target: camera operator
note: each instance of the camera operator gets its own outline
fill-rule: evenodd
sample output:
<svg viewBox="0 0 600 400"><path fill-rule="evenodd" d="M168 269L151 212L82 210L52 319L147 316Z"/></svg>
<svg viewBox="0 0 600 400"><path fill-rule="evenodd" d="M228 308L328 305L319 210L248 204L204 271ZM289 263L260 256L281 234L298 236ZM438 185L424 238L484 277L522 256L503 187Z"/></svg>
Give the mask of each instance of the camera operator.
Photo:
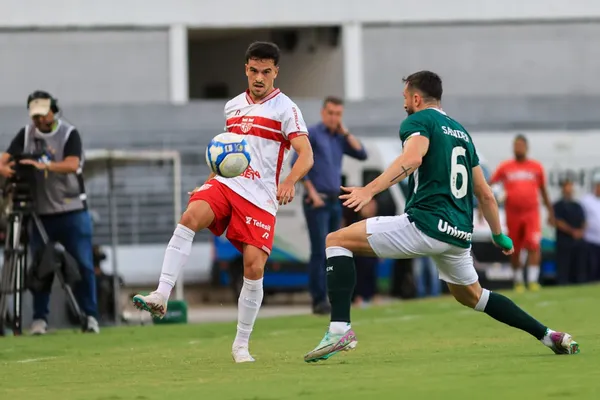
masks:
<svg viewBox="0 0 600 400"><path fill-rule="evenodd" d="M74 293L82 310L88 317L88 332L98 333L96 286L93 259L92 236L92 223L87 207L82 173L83 161L83 154L81 138L76 128L58 117L59 109L56 100L48 92L37 91L28 96L27 107L33 124L27 125L17 133L6 152L0 156L0 175L9 178L15 174L11 157L27 154L43 154L38 160L25 159L19 162L36 168L34 197L35 211L39 215L50 241L61 243L67 251L78 263L82 279L74 289ZM50 292L34 292L34 319L31 330L31 334L45 334L47 329L47 320ZM34 254L43 247L43 241L37 229L32 225L30 237L30 247Z"/></svg>

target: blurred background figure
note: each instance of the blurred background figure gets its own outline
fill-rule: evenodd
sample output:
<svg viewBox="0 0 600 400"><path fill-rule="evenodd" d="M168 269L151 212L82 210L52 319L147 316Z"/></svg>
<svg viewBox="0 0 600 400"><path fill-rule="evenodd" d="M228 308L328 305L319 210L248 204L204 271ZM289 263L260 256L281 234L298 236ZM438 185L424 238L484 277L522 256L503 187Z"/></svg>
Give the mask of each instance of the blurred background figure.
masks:
<svg viewBox="0 0 600 400"><path fill-rule="evenodd" d="M418 298L433 296L439 296L441 293L441 283L437 269L433 260L429 257L423 257L414 260L413 267L413 275L415 280L416 294Z"/></svg>
<svg viewBox="0 0 600 400"><path fill-rule="evenodd" d="M20 155L37 155L39 159L22 160L21 163L31 165L36 169L33 194L35 209L51 242L61 243L69 254L77 261L82 279L74 288L74 293L81 308L87 317L87 331L91 333L99 333L100 329L98 324L96 282L93 261L92 238L92 220L89 213L83 175L84 161L84 153L80 134L77 128L61 118L57 99L45 91L35 91L27 97L27 107L31 122L19 130L4 153L0 157L0 175L8 178L14 175L11 159ZM34 313L31 334L40 335L47 333L50 296L50 290L34 291ZM41 234L33 223L30 230L30 249L34 255L45 247Z"/></svg>
<svg viewBox="0 0 600 400"><path fill-rule="evenodd" d="M585 195L581 200L581 204L584 210L586 218L586 228L583 236L586 243L588 258L588 268L587 272L589 281L596 281L600 279L600 173L595 173L592 177L592 192Z"/></svg>
<svg viewBox="0 0 600 400"><path fill-rule="evenodd" d="M544 167L538 162L527 157L528 149L528 143L526 137L522 135L517 135L514 140L513 145L514 158L501 163L491 178L490 183L502 183L506 194L505 207L508 232L514 243L515 250L511 257L511 262L514 273L514 287L517 292L525 291L523 265L520 258L521 250L527 250L527 279L529 289L535 291L540 289L539 278L541 258L541 221L539 203L539 194L541 193L544 204L548 211L549 221L553 220L554 211L547 192Z"/></svg>
<svg viewBox="0 0 600 400"><path fill-rule="evenodd" d="M309 128L309 138L313 149L314 159L314 164L311 170L303 180L304 189L303 208L308 228L311 246L308 268L309 274L309 289L312 300L313 313L326 315L330 314L330 306L327 298L326 287L325 262L325 240L328 233L338 230L341 226L342 214L342 207L338 197L340 193L340 187L342 179L342 161L344 154L360 160L365 160L367 156L366 152L359 140L350 133L343 123L344 105L342 99L332 96L325 98L321 111L321 122ZM294 153L292 164L296 161L298 155Z"/></svg>
<svg viewBox="0 0 600 400"><path fill-rule="evenodd" d="M354 256L356 271L356 284L353 296L353 304L358 307L365 307L370 305L377 293L377 281L379 258L362 256ZM378 207L376 199L374 199L357 213L350 209L344 208L343 217L343 226L348 226L361 220L377 216L378 212Z"/></svg>
<svg viewBox="0 0 600 400"><path fill-rule="evenodd" d="M586 248L583 238L586 223L584 211L582 207L574 198L574 185L571 178L566 178L561 183L562 195L561 199L554 204L554 213L556 221L556 255L557 281L559 285L563 285L586 282L587 277Z"/></svg>

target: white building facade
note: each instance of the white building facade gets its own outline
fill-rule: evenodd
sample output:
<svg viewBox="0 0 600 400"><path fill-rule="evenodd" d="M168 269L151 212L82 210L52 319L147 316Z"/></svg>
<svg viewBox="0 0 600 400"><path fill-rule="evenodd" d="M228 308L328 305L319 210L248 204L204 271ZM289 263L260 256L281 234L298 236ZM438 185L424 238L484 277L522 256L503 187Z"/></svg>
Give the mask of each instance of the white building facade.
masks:
<svg viewBox="0 0 600 400"><path fill-rule="evenodd" d="M305 0L301 2L266 0L252 3L236 0L227 2L183 0L106 0L99 2L75 0L57 0L51 3L40 0L3 0L0 4L0 105L22 104L28 92L40 88L51 91L65 103L87 104L104 103L185 103L192 99L231 97L244 88L243 53L248 44L255 40L274 40L283 48L279 86L292 97L322 97L329 94L343 96L350 100L401 97L402 76L420 69L430 69L440 73L445 81L446 91L460 96L482 95L495 97L526 96L600 95L600 81L595 76L600 69L600 2L593 0L529 0L459 0L424 0L417 3L405 0Z"/></svg>

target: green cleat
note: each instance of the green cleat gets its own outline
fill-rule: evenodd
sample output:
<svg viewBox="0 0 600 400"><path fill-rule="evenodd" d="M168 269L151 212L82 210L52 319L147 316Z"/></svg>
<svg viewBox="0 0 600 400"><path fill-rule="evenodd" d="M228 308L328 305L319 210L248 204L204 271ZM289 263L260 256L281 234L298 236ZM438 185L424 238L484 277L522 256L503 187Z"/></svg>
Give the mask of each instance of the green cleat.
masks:
<svg viewBox="0 0 600 400"><path fill-rule="evenodd" d="M340 351L348 351L354 349L357 344L357 339L353 331L350 330L343 334L334 334L328 331L317 347L304 356L304 362L317 362L321 360L326 360Z"/></svg>

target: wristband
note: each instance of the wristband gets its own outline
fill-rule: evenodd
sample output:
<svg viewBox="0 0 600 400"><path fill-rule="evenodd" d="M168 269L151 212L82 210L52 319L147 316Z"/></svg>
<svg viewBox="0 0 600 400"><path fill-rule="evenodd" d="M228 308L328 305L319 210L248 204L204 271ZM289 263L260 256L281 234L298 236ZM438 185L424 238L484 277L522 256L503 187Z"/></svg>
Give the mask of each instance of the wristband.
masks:
<svg viewBox="0 0 600 400"><path fill-rule="evenodd" d="M512 239L509 238L509 237L502 233L501 233L497 235L492 235L492 236L494 243L504 250L510 250L513 248L513 244Z"/></svg>

